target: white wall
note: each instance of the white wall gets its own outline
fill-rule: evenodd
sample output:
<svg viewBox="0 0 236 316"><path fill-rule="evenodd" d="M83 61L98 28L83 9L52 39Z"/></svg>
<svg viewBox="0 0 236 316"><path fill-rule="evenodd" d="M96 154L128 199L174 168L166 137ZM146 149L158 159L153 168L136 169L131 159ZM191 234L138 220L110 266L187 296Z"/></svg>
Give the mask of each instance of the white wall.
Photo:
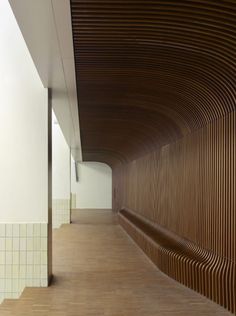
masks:
<svg viewBox="0 0 236 316"><path fill-rule="evenodd" d="M107 165L102 163L94 162L78 163L78 170L79 180L78 184L75 180L75 169L73 161L71 164L72 175L71 178L71 183L72 193L76 193L76 207L80 209L94 209L98 208L105 209L112 209L112 172L111 168Z"/></svg>
<svg viewBox="0 0 236 316"><path fill-rule="evenodd" d="M52 133L52 193L53 199L70 199L70 162L71 158L70 154L70 150L61 130L60 126L57 121L55 114L53 114Z"/></svg>
<svg viewBox="0 0 236 316"><path fill-rule="evenodd" d="M47 135L47 90L42 85L27 48L19 29L7 0L1 0L0 3L0 149L0 222L47 222L48 212L48 176L47 172L48 168Z"/></svg>

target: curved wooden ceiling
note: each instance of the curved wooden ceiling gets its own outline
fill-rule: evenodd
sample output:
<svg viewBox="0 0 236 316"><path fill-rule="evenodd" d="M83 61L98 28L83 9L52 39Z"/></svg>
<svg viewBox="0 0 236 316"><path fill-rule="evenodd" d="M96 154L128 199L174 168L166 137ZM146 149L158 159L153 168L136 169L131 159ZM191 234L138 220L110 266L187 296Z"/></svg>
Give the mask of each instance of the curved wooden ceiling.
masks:
<svg viewBox="0 0 236 316"><path fill-rule="evenodd" d="M72 22L79 103L82 147L84 160L93 160L105 162L113 166L117 163L134 159L165 144L172 142L192 131L200 128L210 122L236 109L236 0L222 0L161 0L71 0Z"/></svg>

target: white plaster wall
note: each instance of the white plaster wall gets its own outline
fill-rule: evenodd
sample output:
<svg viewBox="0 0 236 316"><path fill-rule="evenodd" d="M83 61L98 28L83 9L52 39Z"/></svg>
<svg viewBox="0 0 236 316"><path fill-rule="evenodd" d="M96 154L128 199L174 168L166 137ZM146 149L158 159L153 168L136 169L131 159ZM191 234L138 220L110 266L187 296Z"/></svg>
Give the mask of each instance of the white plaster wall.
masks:
<svg viewBox="0 0 236 316"><path fill-rule="evenodd" d="M107 165L102 163L94 162L84 162L78 164L78 168L79 182L75 182L75 172L74 162L71 163L71 183L72 193L76 193L76 208L81 209L112 209L112 172L111 168Z"/></svg>
<svg viewBox="0 0 236 316"><path fill-rule="evenodd" d="M42 85L27 48L19 29L7 0L1 0L0 3L0 146L1 150L0 155L0 222L47 222L48 212L48 178L47 169L48 171L47 132L48 128L47 121L47 90Z"/></svg>
<svg viewBox="0 0 236 316"><path fill-rule="evenodd" d="M52 193L53 199L70 199L70 162L71 158L70 154L70 150L61 130L60 126L57 121L55 114L53 114L52 131Z"/></svg>

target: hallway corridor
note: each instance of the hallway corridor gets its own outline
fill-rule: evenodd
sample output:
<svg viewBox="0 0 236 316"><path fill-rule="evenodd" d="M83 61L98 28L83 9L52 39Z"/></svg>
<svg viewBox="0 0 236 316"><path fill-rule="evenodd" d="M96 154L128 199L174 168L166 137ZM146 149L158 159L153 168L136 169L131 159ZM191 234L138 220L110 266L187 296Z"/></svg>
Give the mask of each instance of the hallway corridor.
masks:
<svg viewBox="0 0 236 316"><path fill-rule="evenodd" d="M74 211L72 218L73 223L69 225L64 225L59 229L54 230L54 272L55 276L52 287L46 288L26 288L19 300L5 300L0 309L0 316L11 315L39 315L44 316L52 315L61 316L65 315L98 316L164 316L171 315L192 316L199 315L204 316L231 315L221 307L179 284L159 271L135 245L118 224L115 215L109 211L104 210L94 211Z"/></svg>

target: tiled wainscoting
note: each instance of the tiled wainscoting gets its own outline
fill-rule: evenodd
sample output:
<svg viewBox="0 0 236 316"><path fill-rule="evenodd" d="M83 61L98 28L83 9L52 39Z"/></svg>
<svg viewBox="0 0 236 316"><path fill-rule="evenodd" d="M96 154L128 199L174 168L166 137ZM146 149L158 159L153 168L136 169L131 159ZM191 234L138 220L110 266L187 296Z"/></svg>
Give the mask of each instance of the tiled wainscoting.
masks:
<svg viewBox="0 0 236 316"><path fill-rule="evenodd" d="M53 199L52 218L53 228L58 228L63 224L69 224L70 222L70 199Z"/></svg>
<svg viewBox="0 0 236 316"><path fill-rule="evenodd" d="M34 223L6 224L0 223L0 304L4 298L18 298L25 287L46 287L48 283L47 262L48 254L47 250L48 246L48 225L45 223Z"/></svg>
<svg viewBox="0 0 236 316"><path fill-rule="evenodd" d="M71 209L76 209L76 194L72 193L71 194Z"/></svg>

